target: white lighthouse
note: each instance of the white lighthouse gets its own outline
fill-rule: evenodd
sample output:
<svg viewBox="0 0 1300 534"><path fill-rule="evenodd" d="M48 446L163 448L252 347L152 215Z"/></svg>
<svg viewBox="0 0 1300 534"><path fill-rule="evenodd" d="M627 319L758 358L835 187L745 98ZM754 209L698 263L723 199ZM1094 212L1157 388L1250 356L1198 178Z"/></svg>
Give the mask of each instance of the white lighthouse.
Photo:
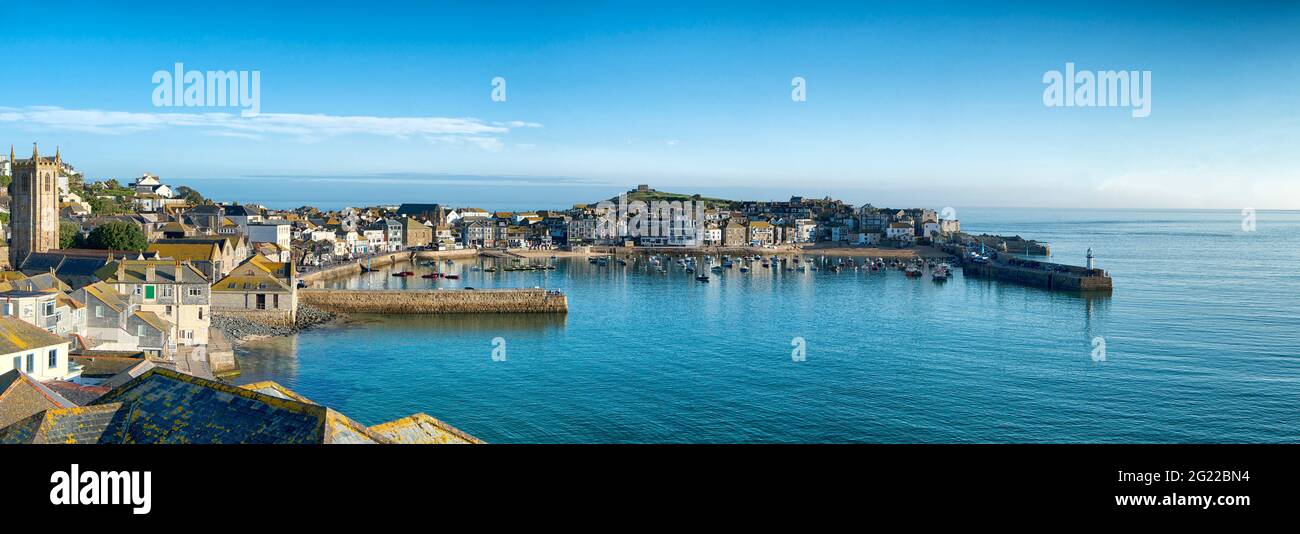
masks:
<svg viewBox="0 0 1300 534"><path fill-rule="evenodd" d="M1095 257L1091 246L1087 251L1086 257L1087 263L1087 268L1091 270L1091 269L1095 269Z"/></svg>

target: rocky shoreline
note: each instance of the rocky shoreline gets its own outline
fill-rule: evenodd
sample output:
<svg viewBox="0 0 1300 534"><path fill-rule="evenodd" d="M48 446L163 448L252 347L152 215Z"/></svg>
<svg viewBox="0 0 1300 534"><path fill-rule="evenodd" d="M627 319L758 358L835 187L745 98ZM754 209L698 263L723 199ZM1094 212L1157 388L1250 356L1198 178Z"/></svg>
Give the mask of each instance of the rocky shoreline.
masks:
<svg viewBox="0 0 1300 534"><path fill-rule="evenodd" d="M219 329L230 339L236 342L256 338L291 335L311 327L332 322L339 318L339 314L305 304L299 304L297 309L296 322L292 325L278 325L268 324L244 318L219 314L213 314L211 321L211 328Z"/></svg>

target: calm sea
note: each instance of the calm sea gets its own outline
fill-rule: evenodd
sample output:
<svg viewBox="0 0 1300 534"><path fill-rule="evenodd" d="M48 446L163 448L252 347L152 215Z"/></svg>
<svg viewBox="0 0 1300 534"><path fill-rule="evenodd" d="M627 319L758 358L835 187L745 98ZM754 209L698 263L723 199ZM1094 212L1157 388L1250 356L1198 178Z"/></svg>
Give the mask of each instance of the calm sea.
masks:
<svg viewBox="0 0 1300 534"><path fill-rule="evenodd" d="M1090 245L1115 281L1112 297L1092 298L957 276L947 283L905 278L899 271L789 272L757 268L745 275L734 269L701 284L677 268L665 276L641 265L598 267L583 260L555 260L557 271L494 274L469 271L479 260L456 262L463 280L438 282L445 287L545 287L565 290L572 308L567 317L503 316L362 316L350 324L314 329L291 338L257 341L238 350L243 383L270 378L368 425L423 411L490 442L1294 442L1300 440L1300 212L1259 212L1255 232L1243 232L1239 211L980 210L960 210L964 230L1019 235L1052 243L1054 261L1081 264ZM432 280L393 278L384 271L338 283L346 287L432 287ZM505 361L493 361L494 337L504 341ZM804 342L806 361L792 361L797 337ZM1095 337L1105 341L1105 361L1093 357Z"/></svg>

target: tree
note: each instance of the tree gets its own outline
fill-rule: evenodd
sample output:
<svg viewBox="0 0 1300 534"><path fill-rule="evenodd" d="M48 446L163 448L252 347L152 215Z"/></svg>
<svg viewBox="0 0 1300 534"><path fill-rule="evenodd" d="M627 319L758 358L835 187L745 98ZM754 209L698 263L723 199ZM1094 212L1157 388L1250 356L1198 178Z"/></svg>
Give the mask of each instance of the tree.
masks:
<svg viewBox="0 0 1300 534"><path fill-rule="evenodd" d="M90 234L86 244L90 248L116 250L143 251L147 246L147 241L139 226L123 221L112 221L96 227Z"/></svg>
<svg viewBox="0 0 1300 534"><path fill-rule="evenodd" d="M182 198L192 205L199 205L208 203L207 199L196 190L188 186L180 185L175 190L175 196Z"/></svg>
<svg viewBox="0 0 1300 534"><path fill-rule="evenodd" d="M66 221L61 221L59 231L59 248L63 249L75 248L84 243L83 237L81 233L81 226L77 223Z"/></svg>

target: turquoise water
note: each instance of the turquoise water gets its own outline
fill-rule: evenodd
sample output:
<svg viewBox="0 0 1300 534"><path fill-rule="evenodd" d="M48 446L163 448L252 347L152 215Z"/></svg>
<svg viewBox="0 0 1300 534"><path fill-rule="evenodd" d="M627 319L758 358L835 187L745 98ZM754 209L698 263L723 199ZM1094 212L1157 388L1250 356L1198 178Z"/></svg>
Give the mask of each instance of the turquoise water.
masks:
<svg viewBox="0 0 1300 534"><path fill-rule="evenodd" d="M503 316L362 316L350 324L314 329L292 338L255 342L238 350L243 382L271 379L369 425L422 410L490 442L1296 442L1300 437L1300 212L1259 212L1256 232L1242 232L1240 212L1206 211L959 210L965 231L1013 234L1051 242L1055 261L1080 264L1089 245L1115 280L1113 296L1092 298L957 276L945 284L906 278L899 272L726 272L700 284L678 269L664 276L640 266L598 267L581 260L558 260L555 272L469 273L473 260L457 262L466 278L445 286L558 288L568 293L571 310L567 317ZM340 283L349 287L432 287L433 281L375 273ZM792 362L792 338L805 340L806 361ZM1094 362L1092 338L1105 338L1106 361ZM505 340L506 361L492 360L495 337Z"/></svg>

